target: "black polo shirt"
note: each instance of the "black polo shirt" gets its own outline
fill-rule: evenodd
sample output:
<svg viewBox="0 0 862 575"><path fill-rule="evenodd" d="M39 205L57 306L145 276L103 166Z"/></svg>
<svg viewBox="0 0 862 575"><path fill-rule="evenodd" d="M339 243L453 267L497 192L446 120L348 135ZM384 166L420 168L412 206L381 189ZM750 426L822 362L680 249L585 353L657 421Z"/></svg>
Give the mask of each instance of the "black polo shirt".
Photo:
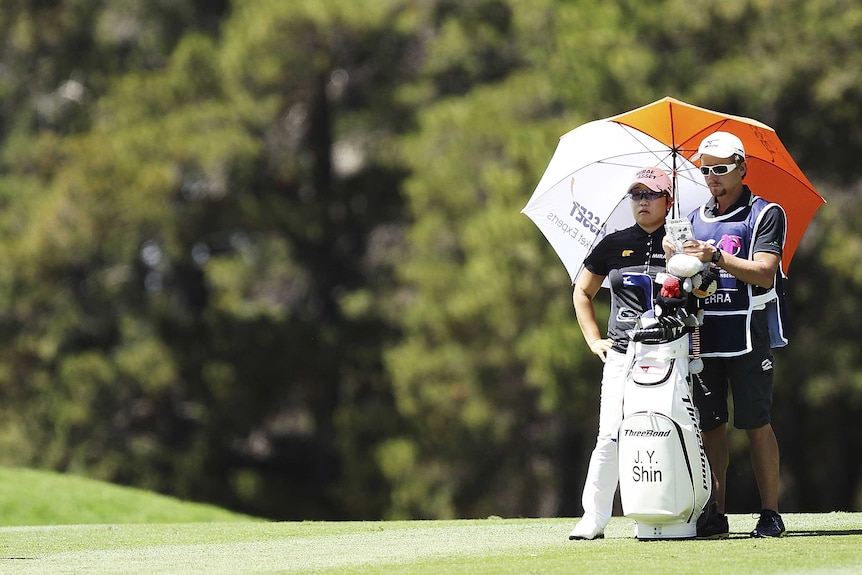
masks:
<svg viewBox="0 0 862 575"><path fill-rule="evenodd" d="M586 258L584 264L585 269L599 276L606 277L614 270L648 275L652 279L666 267L666 260L662 245L665 229L663 225L652 233L648 233L636 223L631 227L611 233L601 240ZM611 313L608 325L608 336L614 341L613 350L624 353L629 341L626 331L635 327L637 318L652 305L652 300L660 287L650 280L651 291L648 295L640 288L611 285Z"/></svg>

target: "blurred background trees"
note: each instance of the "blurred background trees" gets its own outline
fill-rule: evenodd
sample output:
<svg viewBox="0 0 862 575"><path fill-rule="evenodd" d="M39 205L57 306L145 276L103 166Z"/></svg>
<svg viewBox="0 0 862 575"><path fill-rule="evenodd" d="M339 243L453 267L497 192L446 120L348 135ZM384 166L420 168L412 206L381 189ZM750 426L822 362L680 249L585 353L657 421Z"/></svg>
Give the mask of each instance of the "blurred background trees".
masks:
<svg viewBox="0 0 862 575"><path fill-rule="evenodd" d="M855 319L862 282L858 264L862 122L862 7L851 1L730 2L660 1L381 0L364 4L338 0L170 1L0 1L0 464L55 469L146 488L276 519L349 519L580 515L580 490L596 427L600 366L585 346L572 311L568 275L541 235L521 213L562 133L586 121L632 109L667 95L709 108L756 118L771 125L828 202L816 216L791 266L792 346L778 352L775 423L783 451L782 503L786 511L862 510L862 434L850 424L862 412L862 360L857 352L861 326ZM749 511L758 505L744 435L735 434L729 510Z"/></svg>

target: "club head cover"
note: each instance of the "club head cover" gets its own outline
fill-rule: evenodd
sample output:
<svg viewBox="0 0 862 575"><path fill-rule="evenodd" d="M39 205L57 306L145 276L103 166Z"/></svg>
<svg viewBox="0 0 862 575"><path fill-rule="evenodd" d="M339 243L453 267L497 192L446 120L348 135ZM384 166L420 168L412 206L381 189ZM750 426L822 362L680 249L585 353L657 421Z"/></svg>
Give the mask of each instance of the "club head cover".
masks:
<svg viewBox="0 0 862 575"><path fill-rule="evenodd" d="M714 294L717 290L719 277L717 272L712 268L708 268L692 277L693 288L691 293L696 297L702 299Z"/></svg>
<svg viewBox="0 0 862 575"><path fill-rule="evenodd" d="M666 268L669 273L680 278L688 278L693 276L704 269L704 264L697 257L681 253L676 253L667 262Z"/></svg>

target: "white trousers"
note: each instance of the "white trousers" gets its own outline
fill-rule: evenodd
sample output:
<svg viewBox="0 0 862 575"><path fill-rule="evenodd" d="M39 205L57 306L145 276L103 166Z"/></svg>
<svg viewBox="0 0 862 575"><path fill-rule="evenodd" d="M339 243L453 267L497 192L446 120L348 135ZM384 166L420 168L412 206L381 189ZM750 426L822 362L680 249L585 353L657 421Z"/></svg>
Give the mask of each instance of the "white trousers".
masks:
<svg viewBox="0 0 862 575"><path fill-rule="evenodd" d="M618 432L622 421L623 407L623 396L629 360L627 355L613 351L609 351L604 365L601 386L598 434L595 447L592 452L582 497L582 504L585 516L591 515L601 528L608 523L613 511L613 502L619 478L618 445Z"/></svg>

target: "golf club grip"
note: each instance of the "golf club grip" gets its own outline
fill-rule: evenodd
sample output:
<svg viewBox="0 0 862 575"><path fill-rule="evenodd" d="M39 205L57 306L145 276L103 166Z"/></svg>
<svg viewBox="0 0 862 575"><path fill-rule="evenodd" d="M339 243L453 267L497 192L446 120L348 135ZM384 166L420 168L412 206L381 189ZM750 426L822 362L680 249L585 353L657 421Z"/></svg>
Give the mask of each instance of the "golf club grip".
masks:
<svg viewBox="0 0 862 575"><path fill-rule="evenodd" d="M696 359L700 358L700 325L694 327L691 333L691 338L692 358Z"/></svg>
<svg viewBox="0 0 862 575"><path fill-rule="evenodd" d="M668 339L669 330L662 326L655 326L655 327L635 329L628 332L631 339L636 342L653 341L660 341Z"/></svg>

